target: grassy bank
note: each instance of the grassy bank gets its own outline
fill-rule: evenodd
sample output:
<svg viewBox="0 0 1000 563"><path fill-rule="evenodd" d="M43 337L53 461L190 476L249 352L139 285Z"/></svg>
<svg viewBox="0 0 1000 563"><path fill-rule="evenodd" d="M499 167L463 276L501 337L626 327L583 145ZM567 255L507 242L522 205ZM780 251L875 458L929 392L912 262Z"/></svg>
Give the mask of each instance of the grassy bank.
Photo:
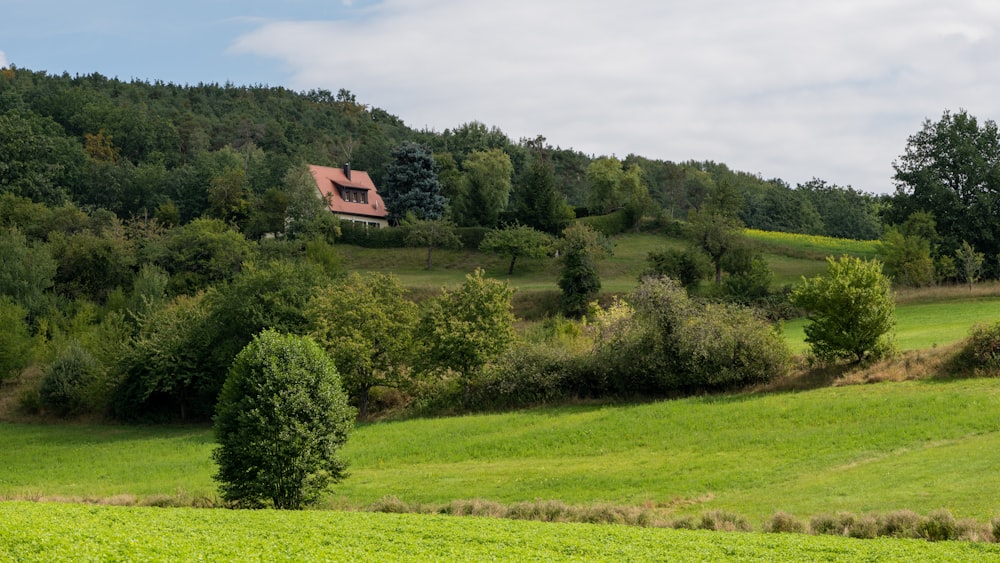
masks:
<svg viewBox="0 0 1000 563"><path fill-rule="evenodd" d="M484 499L505 503L553 498L571 504L609 503L653 507L669 517L723 509L746 515L755 526L778 510L803 518L838 511L865 512L910 509L925 514L941 507L985 523L1000 513L1000 506L988 492L1000 488L1000 380L979 380L910 382L820 389L806 392L697 398L627 406L571 406L497 414L368 424L357 429L344 451L352 476L336 487L326 506L367 506L390 494L408 503L445 504L456 499ZM0 425L0 448L17 454L0 457L0 495L5 498L147 496L215 497L208 428Z"/></svg>

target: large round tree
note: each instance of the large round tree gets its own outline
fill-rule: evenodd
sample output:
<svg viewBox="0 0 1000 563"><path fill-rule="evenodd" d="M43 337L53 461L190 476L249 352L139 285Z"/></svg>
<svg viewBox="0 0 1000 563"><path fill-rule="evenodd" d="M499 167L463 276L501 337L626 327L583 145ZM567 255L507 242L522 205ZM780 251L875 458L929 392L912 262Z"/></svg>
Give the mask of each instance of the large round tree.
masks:
<svg viewBox="0 0 1000 563"><path fill-rule="evenodd" d="M218 403L214 429L219 446L212 453L220 469L215 476L225 500L237 506L254 508L270 506L280 509L299 509L318 500L328 486L344 478L346 465L336 454L346 441L356 413L349 405L333 363L312 339L267 330L261 333L238 354L230 370Z"/></svg>

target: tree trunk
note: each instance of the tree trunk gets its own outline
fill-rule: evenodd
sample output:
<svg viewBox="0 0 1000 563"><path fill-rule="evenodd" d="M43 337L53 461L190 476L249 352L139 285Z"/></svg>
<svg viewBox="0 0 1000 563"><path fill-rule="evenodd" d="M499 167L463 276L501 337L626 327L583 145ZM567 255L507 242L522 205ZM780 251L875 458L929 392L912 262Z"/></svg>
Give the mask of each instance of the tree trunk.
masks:
<svg viewBox="0 0 1000 563"><path fill-rule="evenodd" d="M370 387L365 386L360 390L359 399L359 411L358 418L361 420L367 420L368 416L369 395Z"/></svg>
<svg viewBox="0 0 1000 563"><path fill-rule="evenodd" d="M513 255L509 265L508 273L508 276L512 275L514 268L515 263L517 256L518 255Z"/></svg>

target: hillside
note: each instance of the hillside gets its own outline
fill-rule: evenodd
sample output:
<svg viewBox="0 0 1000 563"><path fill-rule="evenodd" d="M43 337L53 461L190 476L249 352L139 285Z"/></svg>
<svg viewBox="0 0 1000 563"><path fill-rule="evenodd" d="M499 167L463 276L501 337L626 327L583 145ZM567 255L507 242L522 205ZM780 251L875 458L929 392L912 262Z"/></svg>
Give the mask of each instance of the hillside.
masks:
<svg viewBox="0 0 1000 563"><path fill-rule="evenodd" d="M992 497L982 493L999 485L994 469L1000 461L1000 385L994 378L951 381L936 380L816 389L808 392L728 395L629 405L579 405L497 414L365 424L354 432L344 453L350 465L350 477L336 488L326 506L365 507L389 495L411 504L444 505L458 499L481 499L505 503L555 499L576 506L603 502L646 507L669 519L719 508L747 516L755 527L777 510L803 517L840 511L859 513L905 509L926 513L941 508L984 522L997 513ZM215 496L210 432L205 427L37 426L2 424L0 442L20 455L0 459L0 497L9 498L57 497L103 499L176 499L182 503Z"/></svg>

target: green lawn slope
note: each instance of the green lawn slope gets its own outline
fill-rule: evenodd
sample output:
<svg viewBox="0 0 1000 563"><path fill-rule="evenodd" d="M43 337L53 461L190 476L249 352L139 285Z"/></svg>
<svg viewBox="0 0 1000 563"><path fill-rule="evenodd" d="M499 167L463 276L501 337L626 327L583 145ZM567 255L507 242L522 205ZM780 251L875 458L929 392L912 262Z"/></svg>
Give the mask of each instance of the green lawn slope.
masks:
<svg viewBox="0 0 1000 563"><path fill-rule="evenodd" d="M653 507L672 517L721 508L747 516L755 527L778 510L804 518L821 513L913 510L925 514L941 507L985 523L1000 512L994 493L1000 484L1000 380L978 379L953 381L919 381L817 389L808 392L757 394L695 398L625 406L570 406L497 414L375 423L357 428L344 452L352 475L336 487L326 506L365 507L389 495L411 504L443 505L457 499L484 499L504 503L554 499L576 505L607 503ZM0 448L15 455L0 456L0 498L58 497L84 499L180 497L181 502L214 497L211 433L207 428L153 428L74 425L56 426L0 424Z"/></svg>

